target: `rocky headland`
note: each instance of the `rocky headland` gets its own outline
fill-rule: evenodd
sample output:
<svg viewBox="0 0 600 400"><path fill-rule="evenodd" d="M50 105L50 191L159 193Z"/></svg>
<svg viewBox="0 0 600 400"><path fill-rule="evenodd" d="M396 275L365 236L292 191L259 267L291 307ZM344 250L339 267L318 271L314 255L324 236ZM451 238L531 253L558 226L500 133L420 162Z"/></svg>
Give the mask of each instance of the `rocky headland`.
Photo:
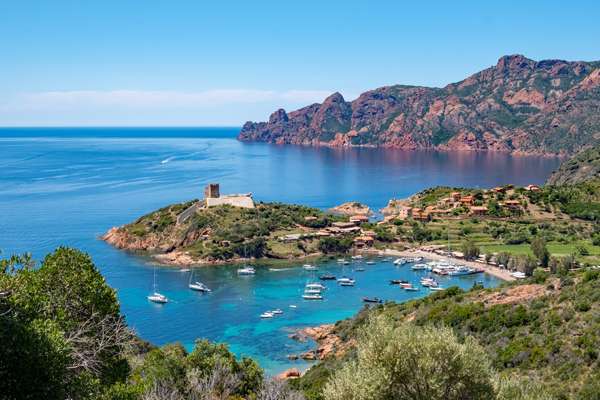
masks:
<svg viewBox="0 0 600 400"><path fill-rule="evenodd" d="M346 101L340 93L334 93L321 104L316 103L289 113L282 109L275 111L266 122L246 122L237 138L243 141L260 141L278 144L319 145L330 146L373 146L403 149L478 150L509 152L520 154L572 154L600 139L600 62L549 60L535 61L520 55L502 56L496 64L461 81L439 88L397 85L383 87L363 93L354 101Z"/></svg>

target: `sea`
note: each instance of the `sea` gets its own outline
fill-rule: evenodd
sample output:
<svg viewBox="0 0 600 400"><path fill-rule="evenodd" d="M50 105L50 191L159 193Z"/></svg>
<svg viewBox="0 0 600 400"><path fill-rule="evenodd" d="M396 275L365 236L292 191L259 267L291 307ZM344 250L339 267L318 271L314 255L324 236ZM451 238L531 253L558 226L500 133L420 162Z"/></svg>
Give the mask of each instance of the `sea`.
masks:
<svg viewBox="0 0 600 400"><path fill-rule="evenodd" d="M252 193L257 201L294 203L326 209L347 201L359 201L378 211L392 198L404 198L430 186L440 185L487 188L505 184L541 184L561 162L555 158L472 152L403 151L389 149L309 147L238 142L235 137L240 128L0 128L0 257L29 251L38 261L59 246L76 247L88 253L110 285L115 289L128 324L143 338L157 345L180 341L189 351L199 337L225 343L238 355L255 358L268 374L275 374L291 367L306 369L311 362L287 358L313 348L313 342L298 342L288 337L300 328L324 324L351 317L364 306L363 296L399 301L429 295L428 291L407 292L388 284L389 279L404 279L417 283L422 272L414 272L408 267L397 267L384 258L373 258L374 264L358 263L342 265L333 260L321 263L317 273L304 270L300 264L277 268L256 264L256 276L237 276L236 266L203 267L187 272L174 267L158 266L149 259L115 249L98 238L111 227L122 225L163 206L203 197L203 187L210 182L220 183L222 193ZM324 272L356 278L356 287L341 287L329 282L322 301L308 301L301 298L305 283ZM489 287L501 283L488 274L456 278L442 278L441 285L468 288L477 280ZM158 287L171 300L165 305L150 303L146 297L152 289L155 273ZM213 290L208 294L193 292L187 288L191 272ZM260 319L260 313L279 307L284 313L271 319Z"/></svg>

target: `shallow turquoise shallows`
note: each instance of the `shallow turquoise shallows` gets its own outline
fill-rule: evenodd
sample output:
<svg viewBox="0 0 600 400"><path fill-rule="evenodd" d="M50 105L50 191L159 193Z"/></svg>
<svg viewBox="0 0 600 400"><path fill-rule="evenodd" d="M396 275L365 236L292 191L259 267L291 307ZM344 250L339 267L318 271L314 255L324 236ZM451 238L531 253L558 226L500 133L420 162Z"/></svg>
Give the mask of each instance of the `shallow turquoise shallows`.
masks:
<svg viewBox="0 0 600 400"><path fill-rule="evenodd" d="M288 338L288 334L300 327L329 323L353 315L363 306L361 297L372 296L398 301L425 295L428 291L407 292L388 284L389 279L405 279L417 283L419 274L380 259L373 265L364 265L365 272L352 271L356 265L340 266L334 262L322 265L317 273L350 274L357 279L356 287L340 287L330 282L323 301L303 301L300 294L312 274L299 267L277 271L257 265L257 274L252 277L238 277L234 267L197 268L194 276L214 290L209 295L188 291L189 273L173 268L156 268L159 287L171 301L162 307L145 300L152 286L153 266L148 260L115 249L96 239L112 226L124 224L144 214L168 204L201 197L204 184L219 181L222 192L252 192L257 200L290 202L325 208L350 200L365 202L374 209L383 208L389 199L405 197L423 188L436 185L487 187L508 183L519 184L542 183L559 162L556 158L514 157L502 154L418 152L374 149L335 149L239 143L234 139L237 129L218 128L183 129L0 129L0 247L4 254L29 251L38 259L62 244L77 247L91 255L110 285L117 289L122 309L130 325L144 338L156 344L179 341L191 349L196 338L206 338L227 343L236 354L255 357L268 372L275 373L291 366L304 368L307 364L286 357L310 349L312 343L298 343ZM486 287L499 284L493 277L481 275L461 278L442 279L442 286L457 285L468 289L475 280L483 280ZM280 307L285 313L270 320L260 320L260 313Z"/></svg>

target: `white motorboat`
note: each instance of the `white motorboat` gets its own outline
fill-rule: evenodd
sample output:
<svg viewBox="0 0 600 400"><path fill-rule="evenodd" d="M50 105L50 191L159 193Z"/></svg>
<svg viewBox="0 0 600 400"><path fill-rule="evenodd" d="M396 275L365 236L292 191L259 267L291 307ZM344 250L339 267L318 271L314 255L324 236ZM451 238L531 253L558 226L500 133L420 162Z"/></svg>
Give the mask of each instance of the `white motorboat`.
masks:
<svg viewBox="0 0 600 400"><path fill-rule="evenodd" d="M272 310L271 313L275 315L279 315L283 314L283 310L279 309L274 309L276 310Z"/></svg>
<svg viewBox="0 0 600 400"><path fill-rule="evenodd" d="M303 296L302 294L302 298L306 300L322 300L323 298L321 294L304 294Z"/></svg>
<svg viewBox="0 0 600 400"><path fill-rule="evenodd" d="M326 288L326 286L320 283L307 283L305 286L305 288L310 289L316 289L325 290Z"/></svg>
<svg viewBox="0 0 600 400"><path fill-rule="evenodd" d="M318 269L318 267L314 265L306 264L304 266L303 264L303 269L306 270L310 271L314 271Z"/></svg>
<svg viewBox="0 0 600 400"><path fill-rule="evenodd" d="M376 263L373 261L367 261L366 264L369 265L373 265Z"/></svg>
<svg viewBox="0 0 600 400"><path fill-rule="evenodd" d="M431 268L430 266L426 264L418 263L419 264L415 264L412 266L411 267L412 270L430 270Z"/></svg>
<svg viewBox="0 0 600 400"><path fill-rule="evenodd" d="M246 266L237 270L238 275L254 275L256 272L254 268L249 266Z"/></svg>
<svg viewBox="0 0 600 400"><path fill-rule="evenodd" d="M261 319L266 319L273 318L274 314L270 311L263 312L260 316Z"/></svg>
<svg viewBox="0 0 600 400"><path fill-rule="evenodd" d="M337 259L337 263L338 263L342 264L346 262L346 260L344 259Z"/></svg>
<svg viewBox="0 0 600 400"><path fill-rule="evenodd" d="M341 286L354 286L355 284L355 280L351 278L345 277L341 277L343 278L339 278L337 281L340 285Z"/></svg>
<svg viewBox="0 0 600 400"><path fill-rule="evenodd" d="M357 255L350 257L354 260L359 260L363 258L363 256L361 255Z"/></svg>
<svg viewBox="0 0 600 400"><path fill-rule="evenodd" d="M201 282L197 281L193 282L188 285L191 290L205 292L211 292L211 289Z"/></svg>
<svg viewBox="0 0 600 400"><path fill-rule="evenodd" d="M304 293L307 294L321 294L321 289L305 289Z"/></svg>

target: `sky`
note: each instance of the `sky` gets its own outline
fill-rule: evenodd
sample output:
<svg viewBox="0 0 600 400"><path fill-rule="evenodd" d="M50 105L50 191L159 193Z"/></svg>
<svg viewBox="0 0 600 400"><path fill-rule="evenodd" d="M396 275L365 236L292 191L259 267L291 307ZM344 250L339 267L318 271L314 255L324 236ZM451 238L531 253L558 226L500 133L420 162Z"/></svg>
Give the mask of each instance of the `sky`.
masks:
<svg viewBox="0 0 600 400"><path fill-rule="evenodd" d="M600 60L600 1L421 1L417 2L364 0L322 1L130 0L74 1L58 0L0 0L0 126L241 126L246 120L266 120L271 112L281 107L289 111L314 102L320 102L333 91L340 91L348 101L369 89L392 84L443 86L495 64L500 56L519 53L533 59Z"/></svg>

